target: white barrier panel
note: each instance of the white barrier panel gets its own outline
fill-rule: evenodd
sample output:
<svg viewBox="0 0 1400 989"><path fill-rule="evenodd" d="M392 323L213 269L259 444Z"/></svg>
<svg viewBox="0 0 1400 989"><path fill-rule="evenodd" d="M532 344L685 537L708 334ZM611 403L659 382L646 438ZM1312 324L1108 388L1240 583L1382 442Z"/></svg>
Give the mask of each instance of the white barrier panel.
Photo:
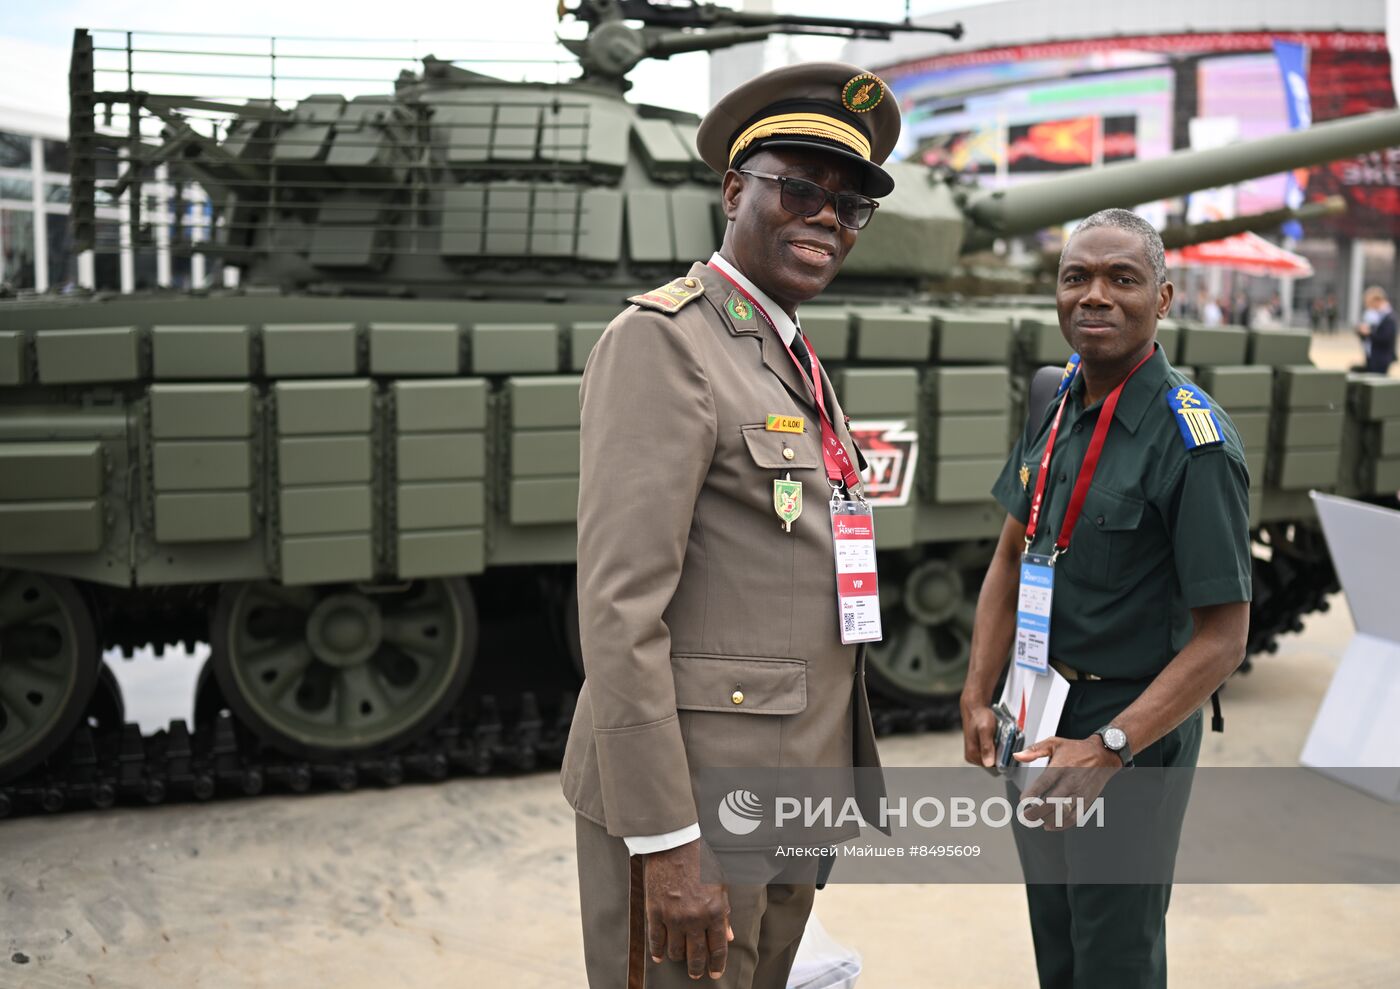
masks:
<svg viewBox="0 0 1400 989"><path fill-rule="evenodd" d="M1301 764L1388 801L1400 804L1400 681L1400 513L1349 499L1313 492L1312 497L1357 630L1332 680L1299 759ZM1348 769L1364 768L1367 773L1348 773ZM1391 773L1376 773L1377 768L1393 768Z"/></svg>

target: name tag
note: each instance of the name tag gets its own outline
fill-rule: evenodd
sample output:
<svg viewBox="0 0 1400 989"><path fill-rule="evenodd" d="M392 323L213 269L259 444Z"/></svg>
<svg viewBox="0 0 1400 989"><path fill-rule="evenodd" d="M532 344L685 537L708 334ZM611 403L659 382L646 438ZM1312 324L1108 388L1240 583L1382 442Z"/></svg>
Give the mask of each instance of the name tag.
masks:
<svg viewBox="0 0 1400 989"><path fill-rule="evenodd" d="M881 641L882 632L876 566L876 557L872 507L861 502L837 499L830 503L832 520L838 599L838 619L842 644Z"/></svg>
<svg viewBox="0 0 1400 989"><path fill-rule="evenodd" d="M1054 572L1050 556L1026 553L1021 558L1014 658L1017 665L1043 675L1048 672L1051 605L1053 596Z"/></svg>
<svg viewBox="0 0 1400 989"><path fill-rule="evenodd" d="M765 428L768 431L798 434L803 434L805 421L803 417L797 416L785 416L774 414L767 414Z"/></svg>

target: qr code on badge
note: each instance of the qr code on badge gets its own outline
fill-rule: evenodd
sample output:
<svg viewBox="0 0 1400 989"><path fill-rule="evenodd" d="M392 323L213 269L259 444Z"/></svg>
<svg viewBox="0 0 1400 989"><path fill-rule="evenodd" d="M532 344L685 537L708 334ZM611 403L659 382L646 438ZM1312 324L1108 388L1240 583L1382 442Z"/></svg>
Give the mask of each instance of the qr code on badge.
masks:
<svg viewBox="0 0 1400 989"><path fill-rule="evenodd" d="M845 633L854 633L856 626L856 620L853 612L848 611L843 614L843 629Z"/></svg>

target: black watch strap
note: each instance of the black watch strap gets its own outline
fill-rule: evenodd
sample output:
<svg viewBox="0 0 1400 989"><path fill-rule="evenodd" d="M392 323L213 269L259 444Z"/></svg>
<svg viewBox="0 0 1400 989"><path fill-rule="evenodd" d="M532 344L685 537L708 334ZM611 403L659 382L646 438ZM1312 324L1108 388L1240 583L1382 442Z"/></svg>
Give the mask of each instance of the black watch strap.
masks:
<svg viewBox="0 0 1400 989"><path fill-rule="evenodd" d="M1116 726L1109 724L1096 729L1094 733L1100 737L1102 743L1107 750L1117 755L1125 768L1133 765L1133 755L1125 733ZM1115 729L1123 735L1124 740L1122 746L1116 749L1108 745L1106 734L1110 729Z"/></svg>

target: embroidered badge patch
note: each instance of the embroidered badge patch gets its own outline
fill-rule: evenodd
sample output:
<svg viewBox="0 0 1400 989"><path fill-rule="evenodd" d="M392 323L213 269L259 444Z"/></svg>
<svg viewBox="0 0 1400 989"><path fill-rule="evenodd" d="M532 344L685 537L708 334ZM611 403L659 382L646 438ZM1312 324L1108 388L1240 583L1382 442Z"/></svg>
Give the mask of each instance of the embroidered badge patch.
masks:
<svg viewBox="0 0 1400 989"><path fill-rule="evenodd" d="M1177 425L1188 450L1203 446L1224 443L1218 423L1210 406L1200 394L1186 386L1180 386L1167 392L1167 402L1176 414Z"/></svg>
<svg viewBox="0 0 1400 989"><path fill-rule="evenodd" d="M841 94L842 104L849 110L856 113L870 112L881 103L885 95L884 83L872 73L863 73L853 78L842 87Z"/></svg>
<svg viewBox="0 0 1400 989"><path fill-rule="evenodd" d="M726 304L727 311L736 321L750 321L753 317L753 308L744 298L736 294L730 296Z"/></svg>
<svg viewBox="0 0 1400 989"><path fill-rule="evenodd" d="M1023 463L1019 470L1018 475L1024 489L1027 489L1030 475L1028 464Z"/></svg>

